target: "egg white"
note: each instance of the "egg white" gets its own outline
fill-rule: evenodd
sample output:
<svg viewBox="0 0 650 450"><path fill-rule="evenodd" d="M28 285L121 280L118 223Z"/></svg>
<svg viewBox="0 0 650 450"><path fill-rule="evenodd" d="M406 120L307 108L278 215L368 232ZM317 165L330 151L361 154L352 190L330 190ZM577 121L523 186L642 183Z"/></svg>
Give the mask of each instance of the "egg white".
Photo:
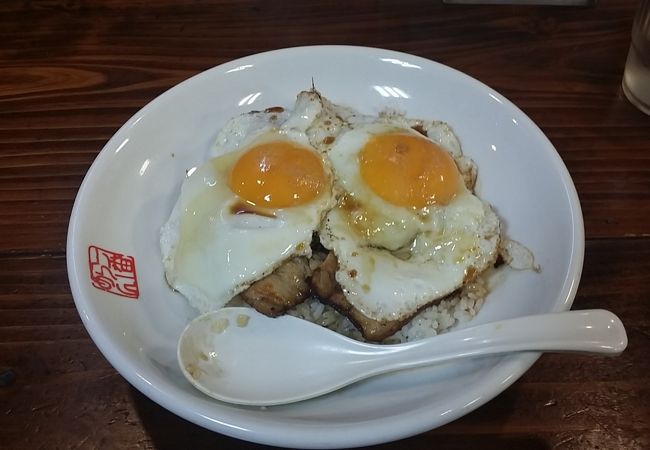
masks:
<svg viewBox="0 0 650 450"><path fill-rule="evenodd" d="M347 124L339 115L343 110L320 96L318 92L314 90L300 92L291 111L276 107L267 109L263 111L254 111L234 117L227 122L218 134L208 156L215 157L250 146L252 142L260 139L260 137L271 132L277 133L303 145L308 145L322 152L326 152L341 131L347 128Z"/></svg>

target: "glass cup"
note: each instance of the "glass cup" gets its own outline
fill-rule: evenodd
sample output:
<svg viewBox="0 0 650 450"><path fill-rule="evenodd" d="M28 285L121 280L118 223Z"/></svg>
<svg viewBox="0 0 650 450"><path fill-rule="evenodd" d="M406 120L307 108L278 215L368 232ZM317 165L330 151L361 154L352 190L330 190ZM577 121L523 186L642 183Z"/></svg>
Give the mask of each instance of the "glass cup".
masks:
<svg viewBox="0 0 650 450"><path fill-rule="evenodd" d="M626 63L624 73L622 87L625 94L628 99L643 112L650 115L650 0L642 0L639 6L633 23L631 44Z"/></svg>

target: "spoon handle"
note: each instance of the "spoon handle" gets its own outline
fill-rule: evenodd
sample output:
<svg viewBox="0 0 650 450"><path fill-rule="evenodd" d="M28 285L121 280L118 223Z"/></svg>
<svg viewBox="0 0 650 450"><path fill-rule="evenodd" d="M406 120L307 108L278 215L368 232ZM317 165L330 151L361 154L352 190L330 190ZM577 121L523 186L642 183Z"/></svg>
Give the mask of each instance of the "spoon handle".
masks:
<svg viewBox="0 0 650 450"><path fill-rule="evenodd" d="M432 339L394 346L393 351L387 351L378 359L382 360L372 372L376 374L395 370L444 362L465 357L497 354L518 351L540 351L600 353L614 355L621 353L627 345L627 338L625 330L619 318L611 312L603 310L582 310L522 317L470 327L438 336Z"/></svg>

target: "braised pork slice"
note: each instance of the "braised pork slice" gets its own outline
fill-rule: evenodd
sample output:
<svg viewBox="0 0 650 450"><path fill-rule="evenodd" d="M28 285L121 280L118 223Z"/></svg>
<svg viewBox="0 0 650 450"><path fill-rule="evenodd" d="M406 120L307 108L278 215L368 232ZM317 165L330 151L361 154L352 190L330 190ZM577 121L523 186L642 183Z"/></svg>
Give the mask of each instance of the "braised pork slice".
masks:
<svg viewBox="0 0 650 450"><path fill-rule="evenodd" d="M311 271L308 259L302 255L288 260L281 265L272 273L266 277L256 282L240 294L241 298L260 313L273 317L281 315L304 300L310 293L310 287L308 281Z"/></svg>
<svg viewBox="0 0 650 450"><path fill-rule="evenodd" d="M329 253L321 265L313 271L311 279L311 285L313 292L320 298L322 302L331 306L344 315L349 318L358 329L366 340L378 342L382 341L400 330L412 317L409 317L402 320L384 320L380 321L367 317L347 300L340 286L336 280L335 275L338 265L337 259L333 253Z"/></svg>

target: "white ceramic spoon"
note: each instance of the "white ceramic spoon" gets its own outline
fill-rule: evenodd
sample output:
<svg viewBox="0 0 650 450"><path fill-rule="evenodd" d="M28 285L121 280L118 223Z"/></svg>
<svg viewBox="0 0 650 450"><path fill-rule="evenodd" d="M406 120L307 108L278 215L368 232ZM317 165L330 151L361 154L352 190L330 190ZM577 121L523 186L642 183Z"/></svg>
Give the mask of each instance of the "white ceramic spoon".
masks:
<svg viewBox="0 0 650 450"><path fill-rule="evenodd" d="M603 310L583 310L521 317L476 326L405 344L377 345L358 342L309 322L289 316L269 318L249 308L225 308L198 317L189 324L181 336L178 347L178 360L184 374L195 387L213 398L236 404L265 406L290 403L319 396L366 378L387 372L444 362L460 358L520 351L561 351L619 354L627 347L627 338L623 324L613 313Z"/></svg>

